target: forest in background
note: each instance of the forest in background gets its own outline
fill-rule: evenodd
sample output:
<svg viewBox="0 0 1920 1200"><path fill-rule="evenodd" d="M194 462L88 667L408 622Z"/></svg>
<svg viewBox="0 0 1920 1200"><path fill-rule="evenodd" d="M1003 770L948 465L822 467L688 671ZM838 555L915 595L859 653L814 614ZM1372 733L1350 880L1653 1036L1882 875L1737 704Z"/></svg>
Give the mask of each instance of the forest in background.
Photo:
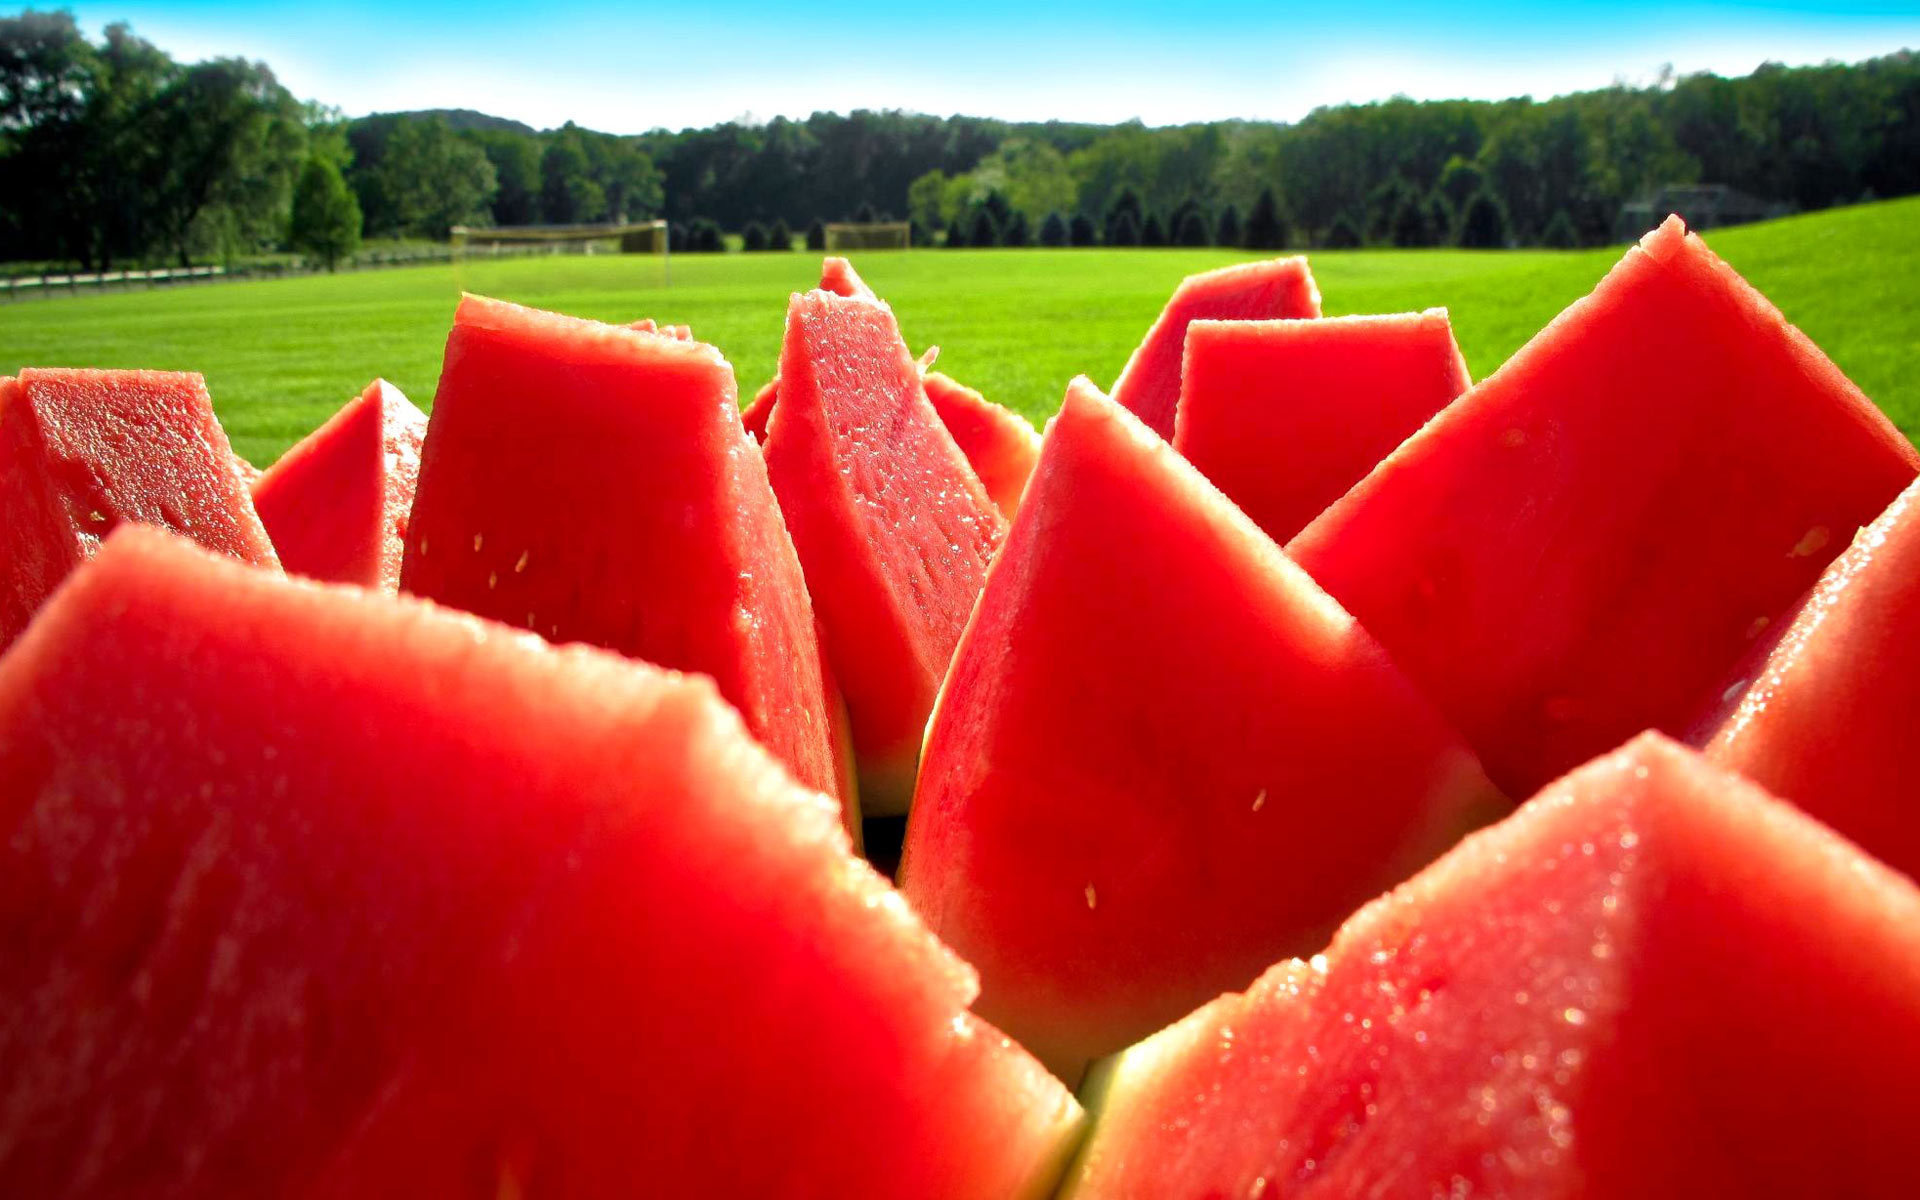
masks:
<svg viewBox="0 0 1920 1200"><path fill-rule="evenodd" d="M790 249L794 235L833 220L912 220L917 245L1485 246L1598 244L1640 231L1622 227L1622 205L1676 184L1723 184L1780 213L1920 192L1920 57L1906 50L1855 64L1760 68L1746 77L1674 76L1541 100L1386 102L1322 107L1296 123L1222 121L1174 126L1030 123L867 110L618 137L571 124L548 132L466 110L383 114L354 119L290 95L266 64L233 59L181 64L121 23L90 42L67 12L29 12L0 20L0 260L71 264L94 270L135 263L226 261L289 250L331 265L371 238L444 239L451 225L568 224L667 216L677 249L719 250L730 231L749 249Z"/></svg>

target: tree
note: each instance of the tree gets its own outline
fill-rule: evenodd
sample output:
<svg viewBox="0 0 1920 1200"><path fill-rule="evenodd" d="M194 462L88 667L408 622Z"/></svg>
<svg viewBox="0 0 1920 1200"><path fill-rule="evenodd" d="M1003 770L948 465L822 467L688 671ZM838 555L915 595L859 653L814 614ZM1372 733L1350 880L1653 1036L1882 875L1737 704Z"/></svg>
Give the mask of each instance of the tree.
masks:
<svg viewBox="0 0 1920 1200"><path fill-rule="evenodd" d="M1461 212L1470 201L1485 185L1485 175L1477 164L1455 154L1444 165L1438 180L1437 189L1454 212Z"/></svg>
<svg viewBox="0 0 1920 1200"><path fill-rule="evenodd" d="M970 240L966 225L962 220L956 217L947 229L944 243L945 247L952 249L967 248Z"/></svg>
<svg viewBox="0 0 1920 1200"><path fill-rule="evenodd" d="M768 246L767 228L757 221L750 221L743 229L743 250L750 252L758 252L765 251Z"/></svg>
<svg viewBox="0 0 1920 1200"><path fill-rule="evenodd" d="M1432 211L1427 199L1406 185L1397 191L1387 219L1387 237L1393 245L1401 247L1429 247L1437 244L1444 238L1444 226L1436 226L1432 220Z"/></svg>
<svg viewBox="0 0 1920 1200"><path fill-rule="evenodd" d="M1278 206L1272 187L1262 190L1248 217L1245 229L1244 244L1247 249L1272 250L1282 248L1287 240L1287 231L1278 211Z"/></svg>
<svg viewBox="0 0 1920 1200"><path fill-rule="evenodd" d="M1227 204L1221 212L1216 226L1215 237L1216 244L1225 247L1239 247L1242 243L1243 235L1239 211L1235 205Z"/></svg>
<svg viewBox="0 0 1920 1200"><path fill-rule="evenodd" d="M1165 228L1157 215L1149 213L1141 229L1140 244L1147 247L1164 247L1169 244Z"/></svg>
<svg viewBox="0 0 1920 1200"><path fill-rule="evenodd" d="M1141 241L1140 232L1133 214L1129 209L1117 212L1107 231L1106 244L1113 246L1138 246Z"/></svg>
<svg viewBox="0 0 1920 1200"><path fill-rule="evenodd" d="M1108 244L1138 244L1138 233L1145 218L1141 199L1137 191L1129 186L1121 190L1106 214L1106 240ZM1115 239L1116 225L1123 217L1127 218L1134 231L1134 241L1120 242Z"/></svg>
<svg viewBox="0 0 1920 1200"><path fill-rule="evenodd" d="M1490 190L1483 189L1469 201L1462 214L1455 240L1462 247L1488 249L1506 247L1510 237L1508 221L1504 208Z"/></svg>
<svg viewBox="0 0 1920 1200"><path fill-rule="evenodd" d="M910 220L928 227L936 227L945 223L951 216L946 203L949 178L943 171L936 169L926 172L912 181L907 194L907 204Z"/></svg>
<svg viewBox="0 0 1920 1200"><path fill-rule="evenodd" d="M1360 247L1364 242L1358 223L1354 221L1351 215L1343 212L1337 215L1329 227L1324 240L1325 247L1333 249L1352 249Z"/></svg>
<svg viewBox="0 0 1920 1200"><path fill-rule="evenodd" d="M805 245L808 251L823 251L825 247L825 231L823 222L817 219L808 224L805 235Z"/></svg>
<svg viewBox="0 0 1920 1200"><path fill-rule="evenodd" d="M993 247L999 243L1000 231L994 219L994 215L987 205L983 204L975 209L967 230L966 243L974 247Z"/></svg>
<svg viewBox="0 0 1920 1200"><path fill-rule="evenodd" d="M497 187L492 206L493 224L513 226L539 223L542 185L540 145L534 137L510 131L486 131L472 135L494 169Z"/></svg>
<svg viewBox="0 0 1920 1200"><path fill-rule="evenodd" d="M1559 249L1573 249L1579 245L1579 236L1566 209L1562 208L1556 211L1543 232L1541 242L1547 247Z"/></svg>
<svg viewBox="0 0 1920 1200"><path fill-rule="evenodd" d="M336 269L338 262L358 250L361 238L361 212L357 199L347 185L337 161L323 154L312 154L307 159L293 194L287 239L292 249L318 257L330 272Z"/></svg>
<svg viewBox="0 0 1920 1200"><path fill-rule="evenodd" d="M1185 213L1175 231L1174 240L1176 244L1189 247L1203 247L1210 244L1210 238L1207 222L1203 214L1196 209Z"/></svg>
<svg viewBox="0 0 1920 1200"><path fill-rule="evenodd" d="M1069 232L1067 221L1057 211L1048 214L1041 227L1039 239L1041 245L1047 247L1063 247L1068 244Z"/></svg>
<svg viewBox="0 0 1920 1200"><path fill-rule="evenodd" d="M434 239L445 239L452 225L485 223L490 216L490 203L497 184L491 165L481 149L455 134L443 117L407 120L392 133L382 166L383 185L398 231Z"/></svg>
<svg viewBox="0 0 1920 1200"><path fill-rule="evenodd" d="M697 253L716 253L726 250L723 230L712 218L699 217L690 222L688 226L686 251Z"/></svg>
<svg viewBox="0 0 1920 1200"><path fill-rule="evenodd" d="M1028 219L1024 211L1014 210L1001 231L1001 244L1010 247L1024 248L1030 245L1032 240Z"/></svg>
<svg viewBox="0 0 1920 1200"><path fill-rule="evenodd" d="M785 220L776 218L769 228L767 236L768 249L777 252L791 252L793 248L793 236L790 228Z"/></svg>
<svg viewBox="0 0 1920 1200"><path fill-rule="evenodd" d="M1069 244L1075 247L1090 247L1098 244L1097 232L1092 220L1084 214L1076 214L1069 224L1068 234Z"/></svg>
<svg viewBox="0 0 1920 1200"><path fill-rule="evenodd" d="M857 224L869 224L878 222L881 218L871 201L863 201L853 214L852 221Z"/></svg>
<svg viewBox="0 0 1920 1200"><path fill-rule="evenodd" d="M606 214L607 193L593 177L585 143L580 130L570 123L552 136L541 158L541 212L544 222L551 224L575 224L596 222Z"/></svg>

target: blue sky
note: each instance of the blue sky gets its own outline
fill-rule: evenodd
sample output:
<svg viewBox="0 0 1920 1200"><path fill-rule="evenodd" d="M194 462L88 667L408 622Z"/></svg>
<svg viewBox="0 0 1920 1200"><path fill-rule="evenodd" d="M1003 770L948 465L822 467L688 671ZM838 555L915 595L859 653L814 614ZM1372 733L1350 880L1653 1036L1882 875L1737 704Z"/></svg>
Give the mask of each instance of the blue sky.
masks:
<svg viewBox="0 0 1920 1200"><path fill-rule="evenodd" d="M258 0L135 1L73 8L91 33L119 18L182 60L236 54L266 60L295 94L359 113L423 107L471 107L548 128L568 120L615 133L863 107L1036 119L1173 122L1234 117L1294 120L1319 104L1409 95L1415 98L1541 96L1653 78L1662 65L1740 75L1763 61L1853 60L1920 44L1920 0L1775 0L1769 3L1654 3L1647 0L1524 4L1366 3L1313 5L1110 1L1099 5L978 2L937 6L862 2L701 4L554 0L538 5L432 0L403 10L375 3L295 7Z"/></svg>

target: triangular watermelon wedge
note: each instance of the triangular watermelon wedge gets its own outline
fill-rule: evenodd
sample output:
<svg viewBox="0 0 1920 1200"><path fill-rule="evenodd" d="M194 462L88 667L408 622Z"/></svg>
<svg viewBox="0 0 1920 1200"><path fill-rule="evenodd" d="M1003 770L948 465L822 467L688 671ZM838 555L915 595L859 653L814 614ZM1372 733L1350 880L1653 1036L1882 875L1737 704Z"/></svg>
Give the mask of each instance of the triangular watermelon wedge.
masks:
<svg viewBox="0 0 1920 1200"><path fill-rule="evenodd" d="M1672 1198L1825 1196L1910 1198L1920 1180L1908 1142L1920 1088L1920 890L1800 813L1653 734L1578 770L1346 923L1323 956L1276 966L1245 994L1225 996L1096 1070L1087 1091L1096 1127L1062 1194L1072 1200L1157 1196L1479 1196Z"/></svg>
<svg viewBox="0 0 1920 1200"><path fill-rule="evenodd" d="M1811 342L1674 218L1633 247L1609 275L1496 371L1432 420L1288 545L1288 552L1375 635L1472 742L1497 783L1520 795L1648 726L1682 733L1761 632L1812 585L1825 565L1916 476L1920 454Z"/></svg>
<svg viewBox="0 0 1920 1200"><path fill-rule="evenodd" d="M996 505L1010 519L1015 513L1040 452L1041 436L1024 418L938 371L926 371L922 380L929 402L955 440Z"/></svg>
<svg viewBox="0 0 1920 1200"><path fill-rule="evenodd" d="M1470 380L1444 308L1418 313L1272 321L1195 321L1189 325L1173 445L1277 541L1284 544L1361 479L1384 457L1466 389Z"/></svg>
<svg viewBox="0 0 1920 1200"><path fill-rule="evenodd" d="M1004 530L1004 520L926 398L918 366L908 353L890 309L880 302L817 291L792 297L782 351L779 395L765 448L766 464L819 610L828 659L846 699L862 794L869 813L901 813L910 799L919 747L937 689Z"/></svg>
<svg viewBox="0 0 1920 1200"><path fill-rule="evenodd" d="M1195 320L1259 320L1318 317L1321 313L1319 292L1304 257L1290 257L1234 265L1190 276L1183 280L1126 364L1111 390L1113 399L1138 417L1164 439L1172 440L1181 388L1182 364L1188 325Z"/></svg>
<svg viewBox="0 0 1920 1200"><path fill-rule="evenodd" d="M0 378L0 570L0 650L9 645L66 575L94 554L103 538L122 523L143 523L170 529L242 561L279 570L277 555L259 520L226 435L215 416L202 376L189 373L27 368L16 378Z"/></svg>
<svg viewBox="0 0 1920 1200"><path fill-rule="evenodd" d="M322 426L287 452L252 484L253 502L286 570L322 580L397 590L406 525L415 492L427 417L390 383L377 379Z"/></svg>
<svg viewBox="0 0 1920 1200"><path fill-rule="evenodd" d="M859 297L875 299L876 295L856 271L850 261L843 257L831 256L824 258L819 288L843 297Z"/></svg>
<svg viewBox="0 0 1920 1200"><path fill-rule="evenodd" d="M1722 706L1699 732L1708 757L1796 803L1899 870L1920 879L1920 810L1915 809L1920 760L1916 721L1920 714L1920 481L1908 487L1828 570L1798 610L1780 623L1722 698Z"/></svg>
<svg viewBox="0 0 1920 1200"><path fill-rule="evenodd" d="M779 381L777 376L761 387L741 414L742 427L761 445L765 445L768 424L778 396Z"/></svg>
<svg viewBox="0 0 1920 1200"><path fill-rule="evenodd" d="M1080 1121L1074 1101L1037 1063L968 1013L974 975L920 926L894 892L851 852L833 804L782 772L705 678L672 674L586 647L553 648L525 634L413 600L242 569L153 530L123 530L60 592L0 666L0 1056L0 1190L6 1196L724 1196L1039 1197L1047 1194Z"/></svg>
<svg viewBox="0 0 1920 1200"><path fill-rule="evenodd" d="M930 729L906 842L901 886L932 927L982 971L982 1011L1070 1079L1087 1059L1116 1051L1226 988L1242 987L1279 956L1315 950L1351 908L1410 874L1476 824L1507 810L1460 739L1390 663L1377 644L1196 471L1145 426L1079 379L1049 429L1036 473L949 673Z"/></svg>
<svg viewBox="0 0 1920 1200"><path fill-rule="evenodd" d="M577 319L469 296L457 311L427 435L401 575L404 590L563 641L583 641L664 666L710 674L753 731L805 784L839 795L843 780L822 680L813 608L762 461L736 418L733 370L715 348L700 343Z"/></svg>

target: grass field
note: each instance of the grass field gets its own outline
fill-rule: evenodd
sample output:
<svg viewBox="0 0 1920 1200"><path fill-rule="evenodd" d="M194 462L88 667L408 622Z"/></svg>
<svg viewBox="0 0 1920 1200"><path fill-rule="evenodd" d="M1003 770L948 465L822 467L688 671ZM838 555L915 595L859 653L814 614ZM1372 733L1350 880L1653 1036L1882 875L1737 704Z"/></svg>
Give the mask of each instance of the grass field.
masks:
<svg viewBox="0 0 1920 1200"><path fill-rule="evenodd" d="M452 307L463 289L602 319L685 323L729 354L747 396L773 372L787 293L811 286L819 268L815 256L798 253L677 257L668 286L658 259L614 256L537 258L18 302L0 307L0 374L31 364L201 370L238 451L261 464L270 461L375 376L385 375L423 405L431 399ZM860 254L858 267L895 308L912 346L940 345L942 368L1039 422L1052 412L1075 372L1107 386L1180 277L1247 256L1221 250L931 250ZM1914 438L1920 428L1920 197L1821 213L1711 234L1708 240L1828 352ZM1573 252L1356 251L1314 253L1311 260L1329 314L1447 307L1475 378L1488 373L1567 304L1589 290L1621 252L1610 249Z"/></svg>

